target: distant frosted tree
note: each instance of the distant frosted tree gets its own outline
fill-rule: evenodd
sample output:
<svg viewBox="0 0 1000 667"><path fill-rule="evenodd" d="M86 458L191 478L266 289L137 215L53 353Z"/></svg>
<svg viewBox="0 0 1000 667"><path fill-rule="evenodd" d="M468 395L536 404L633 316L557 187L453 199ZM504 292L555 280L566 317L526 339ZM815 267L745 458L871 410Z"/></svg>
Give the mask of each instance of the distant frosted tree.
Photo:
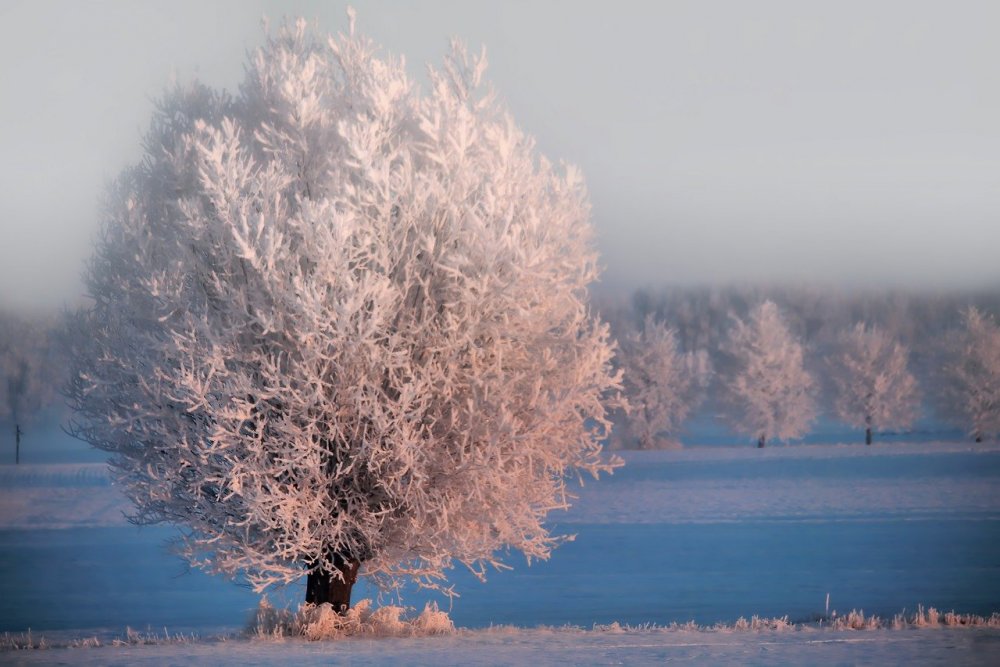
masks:
<svg viewBox="0 0 1000 667"><path fill-rule="evenodd" d="M675 332L650 316L645 319L643 330L634 333L623 342L622 356L624 360L624 382L630 409L627 419L627 432L638 440L640 448L648 449L657 448L660 436L675 438L682 424L702 400L711 372L707 353L703 351L682 353L678 349Z"/></svg>
<svg viewBox="0 0 1000 667"><path fill-rule="evenodd" d="M953 334L949 342L948 358L944 367L945 387L943 401L946 415L957 425L968 430L969 435L977 441L1000 434L1000 329L992 317L970 306L962 312L963 328Z"/></svg>
<svg viewBox="0 0 1000 667"><path fill-rule="evenodd" d="M15 463L19 463L21 440L24 435L24 427L34 421L47 408L51 407L55 401L60 380L54 364L56 355L51 348L50 324L21 317L9 312L0 312L0 423L5 425L4 430L13 436L15 443Z"/></svg>
<svg viewBox="0 0 1000 667"><path fill-rule="evenodd" d="M431 69L429 94L418 94L399 60L378 58L371 42L353 32L317 41L302 21L283 30L253 55L236 99L198 86L177 90L161 103L145 142L144 161L121 176L86 280L95 304L82 318L71 397L76 412L75 434L109 453L118 478L137 507L136 523L173 522L188 527L183 555L216 573L246 574L257 590L308 575L306 600L346 609L358 571L389 587L406 577L437 587L455 560L482 576L507 546L542 559L561 541L543 521L550 510L568 506L567 475L611 470L618 463L602 456L601 444L620 386L607 327L589 312L587 286L598 274L586 191L576 168L554 168L481 84L486 62L455 44L442 69Z"/></svg>
<svg viewBox="0 0 1000 667"><path fill-rule="evenodd" d="M746 321L734 316L731 328L723 347L724 363L720 371L723 402L727 411L725 417L734 429L756 439L759 447L764 447L769 438L790 439L800 437L806 433L816 414L815 402L812 395L814 384L813 379L803 366L803 347L790 333L776 305L770 301L765 301L753 309Z"/></svg>
<svg viewBox="0 0 1000 667"><path fill-rule="evenodd" d="M837 417L851 426L865 429L865 443L871 445L873 430L892 428L905 428L911 425L918 415L919 401L917 380L908 370L909 350L881 329L860 323L839 336L837 350L830 362L831 376L835 392L834 406Z"/></svg>

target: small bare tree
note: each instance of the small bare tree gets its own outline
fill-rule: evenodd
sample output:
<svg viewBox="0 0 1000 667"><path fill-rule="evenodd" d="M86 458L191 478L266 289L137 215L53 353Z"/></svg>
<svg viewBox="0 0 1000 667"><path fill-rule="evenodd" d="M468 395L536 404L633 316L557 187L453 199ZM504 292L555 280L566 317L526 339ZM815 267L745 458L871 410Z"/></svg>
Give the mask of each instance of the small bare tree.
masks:
<svg viewBox="0 0 1000 667"><path fill-rule="evenodd" d="M663 436L670 438L669 443L676 437L683 423L703 399L711 372L708 356L705 351L682 353L678 350L675 332L663 323L655 321L652 316L647 316L642 330L634 333L625 339L622 350L625 389L630 411L625 420L628 434L637 439L641 449L655 449Z"/></svg>
<svg viewBox="0 0 1000 667"><path fill-rule="evenodd" d="M54 364L56 355L51 346L50 325L40 320L31 320L6 312L0 312L0 424L5 424L7 432L12 433L15 443L15 464L20 462L21 439L24 435L24 427L35 420L46 408L50 408L55 401L59 382Z"/></svg>
<svg viewBox="0 0 1000 667"><path fill-rule="evenodd" d="M735 430L756 439L758 447L764 447L769 438L789 439L802 437L806 432L817 414L813 395L814 381L803 365L803 347L790 333L776 305L770 301L765 301L752 310L746 322L733 315L732 326L722 350L724 356L720 374L722 399L727 411L725 417Z"/></svg>
<svg viewBox="0 0 1000 667"><path fill-rule="evenodd" d="M852 426L865 429L865 441L868 446L872 443L873 430L909 427L917 417L919 409L919 397L917 381L908 368L908 349L882 330L859 322L851 329L842 333L838 339L838 348L830 363L830 370L835 393L835 412L839 419Z"/></svg>
<svg viewBox="0 0 1000 667"><path fill-rule="evenodd" d="M973 307L968 307L962 313L963 328L953 333L947 343L947 359L944 365L944 391L942 397L943 410L946 416L957 425L968 430L969 435L977 442L1000 433L1000 328L992 317Z"/></svg>

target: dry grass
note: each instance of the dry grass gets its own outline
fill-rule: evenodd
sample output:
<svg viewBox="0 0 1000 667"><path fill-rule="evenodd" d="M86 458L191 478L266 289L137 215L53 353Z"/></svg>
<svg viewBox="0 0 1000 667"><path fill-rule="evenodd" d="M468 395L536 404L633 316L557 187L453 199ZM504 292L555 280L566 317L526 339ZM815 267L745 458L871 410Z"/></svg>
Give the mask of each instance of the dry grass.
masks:
<svg viewBox="0 0 1000 667"><path fill-rule="evenodd" d="M879 629L902 630L912 628L967 627L985 627L996 628L1000 627L1000 613L995 612L989 616L981 616L973 614L959 614L953 611L941 612L933 607L925 608L920 604L916 612L909 614L903 611L887 621L873 615L866 616L863 610L851 610L848 614L841 616L833 615L825 625L833 629L844 630L874 630Z"/></svg>
<svg viewBox="0 0 1000 667"><path fill-rule="evenodd" d="M330 605L303 604L297 611L273 608L265 599L260 604L247 635L252 639L302 638L308 640L333 640L354 637L374 638L385 637L420 637L455 633L456 629L448 614L430 603L417 616L408 618L406 608L389 605L373 609L370 600L362 600L343 616L335 613ZM596 624L589 630L574 626L529 628L556 632L597 633L728 632L775 632L804 630L867 631L948 628L1000 628L1000 612L986 616L939 611L933 607L924 608L921 604L914 613L902 612L887 620L856 609L840 616L836 611L817 623L790 622L787 616L772 618L753 616L749 619L741 617L731 624L699 625L693 621L666 625L648 624L632 625L615 622L607 625ZM143 632L127 627L123 635L103 641L94 635L55 643L30 632L0 634L0 652L57 648L86 648L137 646L229 640L232 636L220 636L203 640L192 634ZM460 633L489 633L514 634L529 629L515 626L494 626L483 630L461 630Z"/></svg>
<svg viewBox="0 0 1000 667"><path fill-rule="evenodd" d="M370 600L361 600L343 615L337 614L329 604L315 605L303 603L295 613L285 609L275 609L265 598L259 605L250 635L255 638L279 639L286 637L300 637L310 640L323 640L362 636L367 637L407 637L446 634L454 632L455 628L447 613L439 610L436 604L428 603L422 612L414 618L405 618L406 608L388 605L373 609Z"/></svg>
<svg viewBox="0 0 1000 667"><path fill-rule="evenodd" d="M121 646L184 644L191 643L199 640L198 636L193 634L175 633L171 634L165 627L162 634L148 630L142 633L127 626L123 634L103 641L96 636L74 638L69 640L51 642L43 636L36 636L30 631L15 634L5 633L0 637L0 651L6 651L55 648L99 648L106 645Z"/></svg>
<svg viewBox="0 0 1000 667"><path fill-rule="evenodd" d="M50 648L44 637L34 637L30 629L25 633L21 633L13 634L6 632L0 637L0 650L6 651L36 649L43 649Z"/></svg>

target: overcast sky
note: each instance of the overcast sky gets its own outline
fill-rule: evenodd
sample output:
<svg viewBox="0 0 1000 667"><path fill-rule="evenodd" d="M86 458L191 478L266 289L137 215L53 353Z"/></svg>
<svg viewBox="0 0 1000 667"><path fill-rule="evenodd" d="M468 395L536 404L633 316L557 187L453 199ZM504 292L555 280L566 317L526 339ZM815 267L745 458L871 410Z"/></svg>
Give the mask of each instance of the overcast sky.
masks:
<svg viewBox="0 0 1000 667"><path fill-rule="evenodd" d="M391 53L405 54L412 74L422 81L423 63L440 61L451 35L488 48L489 77L517 119L549 157L579 164L588 179L608 286L790 281L852 286L953 287L1000 286L1000 2L729 2L355 1L359 27ZM345 29L344 1L55 2L1 0L0 22L0 306L51 307L76 302L82 293L79 277L99 225L98 210L103 188L124 166L139 159L139 143L156 97L174 75L234 90L241 77L246 50L262 43L260 18L305 15L329 33Z"/></svg>

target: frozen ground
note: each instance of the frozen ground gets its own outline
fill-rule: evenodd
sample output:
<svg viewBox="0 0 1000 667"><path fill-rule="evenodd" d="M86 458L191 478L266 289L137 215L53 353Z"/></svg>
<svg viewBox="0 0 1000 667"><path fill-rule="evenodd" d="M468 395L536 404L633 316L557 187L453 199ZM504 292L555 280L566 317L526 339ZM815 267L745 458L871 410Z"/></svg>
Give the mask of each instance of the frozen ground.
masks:
<svg viewBox="0 0 1000 667"><path fill-rule="evenodd" d="M839 521L884 518L906 520L974 515L978 518L1000 518L1000 449L996 443L980 444L930 442L913 444L897 443L874 445L798 445L767 447L695 447L672 452L622 452L627 465L607 480L586 486L574 508L558 520L571 523L687 523L760 520Z"/></svg>
<svg viewBox="0 0 1000 667"><path fill-rule="evenodd" d="M206 641L183 644L88 648L67 648L0 653L0 663L24 665L65 664L106 667L178 664L233 665L351 665L355 667L396 664L445 666L512 665L822 665L853 664L876 665L995 665L1000 651L1000 633L995 629L949 629L863 632L818 630L745 632L670 631L586 631L567 629L531 629L511 631L464 631L451 636L401 639L349 640L338 642L275 641Z"/></svg>
<svg viewBox="0 0 1000 667"><path fill-rule="evenodd" d="M751 447L692 447L682 451L626 453L627 466L612 477L583 487L576 508L552 518L557 530L577 535L547 562L527 566L513 554L514 571L494 574L483 586L461 571L454 574L460 596L450 609L453 621L466 630L456 636L419 639L353 640L337 645L237 641L0 653L0 662L126 664L203 661L261 665L284 662L291 650L297 663L326 662L333 656L357 665L402 661L421 664L628 663L690 662L695 663L1000 663L1000 628L851 631L820 630L808 624L824 614L826 593L840 612L855 608L887 618L919 604L987 616L1000 608L1000 446L949 443L800 446L759 449ZM99 636L104 644L127 626L208 637L242 628L257 602L245 588L185 570L161 545L172 534L169 528L135 529L120 518L125 507L100 464L70 463L0 466L0 633L31 631L57 639ZM537 629L542 626L611 624L730 623L757 613L807 624L794 631L734 632L684 631L624 632ZM420 608L429 596L409 590L402 603ZM297 602L303 592L295 587L271 599ZM489 625L512 624L528 629L498 632ZM357 598L374 594L361 586Z"/></svg>
<svg viewBox="0 0 1000 667"><path fill-rule="evenodd" d="M1000 519L1000 445L932 442L911 444L774 446L760 450L754 447L691 447L678 451L619 452L627 466L597 483L586 479L572 510L551 516L557 524L640 524L739 522L750 520L813 520L822 521L882 518L913 519L972 515ZM0 530L126 526L127 502L112 488L103 462L81 463L0 465Z"/></svg>

